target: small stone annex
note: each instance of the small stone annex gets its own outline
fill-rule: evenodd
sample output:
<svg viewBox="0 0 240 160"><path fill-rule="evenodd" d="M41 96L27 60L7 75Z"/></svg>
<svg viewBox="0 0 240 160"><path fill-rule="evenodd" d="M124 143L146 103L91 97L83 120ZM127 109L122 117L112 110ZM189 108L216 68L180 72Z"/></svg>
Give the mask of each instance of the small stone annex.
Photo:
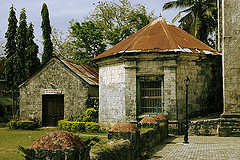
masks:
<svg viewBox="0 0 240 160"><path fill-rule="evenodd" d="M74 63L64 59L58 57L54 57L46 63L31 77L22 84L20 86L20 115L21 119L33 119L39 122L44 126L56 126L59 119L60 120L66 118L70 115L75 115L81 112L85 111L86 104L87 100L98 96L98 71L94 68L85 65Z"/></svg>
<svg viewBox="0 0 240 160"><path fill-rule="evenodd" d="M166 113L171 123L180 123L184 120L185 106L185 88L184 80L187 75L190 79L189 94L189 107L190 117L194 117L210 113L218 112L222 112L222 77L221 54L202 42L181 29L167 22L163 18L158 18L129 37L93 59L99 64L99 123L104 126L110 126L115 123L122 122L134 122L138 121L145 116L156 113Z"/></svg>

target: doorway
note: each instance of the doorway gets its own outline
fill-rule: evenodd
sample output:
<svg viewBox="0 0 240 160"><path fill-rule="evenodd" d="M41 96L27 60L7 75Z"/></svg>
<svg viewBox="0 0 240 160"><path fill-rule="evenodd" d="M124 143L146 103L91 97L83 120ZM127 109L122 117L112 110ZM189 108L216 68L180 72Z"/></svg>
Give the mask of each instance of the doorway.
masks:
<svg viewBox="0 0 240 160"><path fill-rule="evenodd" d="M59 120L65 119L64 118L64 95L43 95L42 98L42 105L43 103L42 110L42 125L45 126L57 126Z"/></svg>

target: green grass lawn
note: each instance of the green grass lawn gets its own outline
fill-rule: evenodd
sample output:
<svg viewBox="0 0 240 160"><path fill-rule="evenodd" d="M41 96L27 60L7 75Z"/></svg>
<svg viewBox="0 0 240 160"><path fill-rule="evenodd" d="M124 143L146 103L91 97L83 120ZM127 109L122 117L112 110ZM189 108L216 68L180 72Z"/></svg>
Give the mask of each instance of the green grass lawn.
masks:
<svg viewBox="0 0 240 160"><path fill-rule="evenodd" d="M17 148L18 146L22 146L25 148L27 148L31 146L37 139L43 135L48 132L57 130L57 128L41 128L37 130L10 130L6 128L0 128L0 160L24 160L24 157L19 152ZM89 137L98 136L100 140L100 141L104 141L108 138L107 137L106 133L91 134L85 133L74 133L81 137L85 138Z"/></svg>

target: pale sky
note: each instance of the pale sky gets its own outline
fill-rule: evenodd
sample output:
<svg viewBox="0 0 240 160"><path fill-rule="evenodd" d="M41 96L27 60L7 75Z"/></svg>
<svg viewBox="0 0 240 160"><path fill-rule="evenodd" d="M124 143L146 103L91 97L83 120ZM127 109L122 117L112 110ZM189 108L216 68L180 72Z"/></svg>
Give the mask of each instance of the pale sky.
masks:
<svg viewBox="0 0 240 160"><path fill-rule="evenodd" d="M11 4L13 4L16 9L17 19L19 19L19 15L22 8L26 8L27 19L28 23L31 22L34 24L34 28L35 34L36 39L41 40L41 36L42 32L40 27L41 25L41 8L43 3L46 3L48 7L50 15L51 26L55 28L63 31L67 31L69 26L69 21L73 19L79 21L79 22L83 21L86 16L94 9L93 3L96 3L100 0L0 0L0 38L1 40L5 39L4 35L7 30L8 20ZM154 10L154 15L156 16L162 15L167 21L171 22L173 18L180 10L174 10L162 11L162 7L164 3L171 1L172 0L130 0L132 4L138 3L146 6L148 12ZM40 48L40 52L42 52L41 50Z"/></svg>

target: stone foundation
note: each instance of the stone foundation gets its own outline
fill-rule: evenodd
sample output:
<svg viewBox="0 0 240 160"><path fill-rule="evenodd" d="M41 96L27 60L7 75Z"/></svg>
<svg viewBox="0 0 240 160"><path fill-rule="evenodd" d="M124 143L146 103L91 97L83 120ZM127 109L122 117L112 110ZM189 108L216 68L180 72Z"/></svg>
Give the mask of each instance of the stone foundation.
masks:
<svg viewBox="0 0 240 160"><path fill-rule="evenodd" d="M213 136L218 135L218 133L220 122L220 118L215 118L217 119L210 119L195 121L191 121L189 129L189 135L206 136Z"/></svg>

